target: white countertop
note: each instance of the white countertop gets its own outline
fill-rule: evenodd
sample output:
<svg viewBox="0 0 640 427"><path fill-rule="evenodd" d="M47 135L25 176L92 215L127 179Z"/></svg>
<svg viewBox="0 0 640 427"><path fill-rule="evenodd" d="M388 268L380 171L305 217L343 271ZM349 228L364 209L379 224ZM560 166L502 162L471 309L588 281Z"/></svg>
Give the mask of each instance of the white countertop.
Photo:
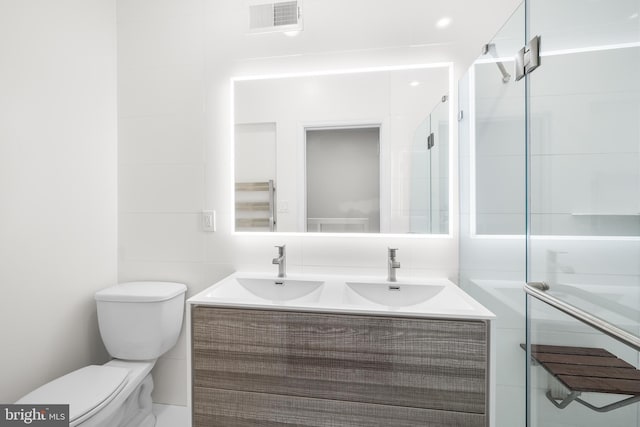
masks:
<svg viewBox="0 0 640 427"><path fill-rule="evenodd" d="M485 320L495 318L494 314L472 298L460 288L447 279L400 280L396 282L388 282L377 277L314 275L292 275L280 280L272 273L248 273L236 272L189 299L188 304L223 307L318 312L384 316L428 318L477 319Z"/></svg>

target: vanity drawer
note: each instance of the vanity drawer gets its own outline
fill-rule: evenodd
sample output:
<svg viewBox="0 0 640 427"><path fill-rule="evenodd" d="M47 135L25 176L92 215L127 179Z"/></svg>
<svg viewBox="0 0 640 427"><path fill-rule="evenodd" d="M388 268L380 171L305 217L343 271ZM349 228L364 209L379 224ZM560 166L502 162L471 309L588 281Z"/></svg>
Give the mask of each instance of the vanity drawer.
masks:
<svg viewBox="0 0 640 427"><path fill-rule="evenodd" d="M481 414L485 414L487 379L487 323L482 321L421 319L258 310L227 309L199 306L192 309L192 364L194 389L220 389L311 398ZM194 391L195 405L202 394Z"/></svg>
<svg viewBox="0 0 640 427"><path fill-rule="evenodd" d="M194 427L283 427L287 426L310 427L406 427L428 426L449 427L486 427L486 416L482 414L443 411L332 400L316 399L258 393L200 388L196 387L194 391Z"/></svg>

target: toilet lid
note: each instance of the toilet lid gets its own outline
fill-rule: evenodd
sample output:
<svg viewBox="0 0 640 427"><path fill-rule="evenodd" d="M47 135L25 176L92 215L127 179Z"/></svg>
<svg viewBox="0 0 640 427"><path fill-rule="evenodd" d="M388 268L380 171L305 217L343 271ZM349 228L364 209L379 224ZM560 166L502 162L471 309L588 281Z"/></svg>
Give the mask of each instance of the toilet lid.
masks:
<svg viewBox="0 0 640 427"><path fill-rule="evenodd" d="M187 289L186 285L181 283L169 282L148 281L144 282L130 282L122 283L97 291L94 298L98 301L119 302L158 302L168 300L185 293Z"/></svg>
<svg viewBox="0 0 640 427"><path fill-rule="evenodd" d="M105 366L90 365L53 380L23 397L15 403L22 404L70 404L69 422L73 422L81 418L88 418L108 404L125 386L129 371L124 368Z"/></svg>

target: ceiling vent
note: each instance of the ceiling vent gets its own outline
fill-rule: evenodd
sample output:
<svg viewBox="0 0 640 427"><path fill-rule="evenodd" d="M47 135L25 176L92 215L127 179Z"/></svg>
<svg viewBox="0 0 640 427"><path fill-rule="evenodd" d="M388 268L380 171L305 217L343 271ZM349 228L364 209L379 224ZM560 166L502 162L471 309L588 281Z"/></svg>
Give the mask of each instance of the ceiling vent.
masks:
<svg viewBox="0 0 640 427"><path fill-rule="evenodd" d="M301 0L287 1L272 1L268 2L262 1L252 1L249 6L249 33L255 33L274 32L278 31L285 32L302 30Z"/></svg>

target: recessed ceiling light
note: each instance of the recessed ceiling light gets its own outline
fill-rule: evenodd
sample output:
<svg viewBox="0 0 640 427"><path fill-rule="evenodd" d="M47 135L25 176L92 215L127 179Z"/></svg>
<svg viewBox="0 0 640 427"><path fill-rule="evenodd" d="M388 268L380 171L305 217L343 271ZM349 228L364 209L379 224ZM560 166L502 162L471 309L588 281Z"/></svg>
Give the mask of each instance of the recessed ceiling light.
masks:
<svg viewBox="0 0 640 427"><path fill-rule="evenodd" d="M299 35L301 31L299 30L294 30L292 31L285 31L284 34L285 35L289 37L295 37Z"/></svg>
<svg viewBox="0 0 640 427"><path fill-rule="evenodd" d="M442 29L447 27L451 24L452 20L452 19L448 17L444 17L437 21L436 26L438 28Z"/></svg>
<svg viewBox="0 0 640 427"><path fill-rule="evenodd" d="M418 81L411 81L409 84L410 86L415 87L420 85L420 82Z"/></svg>

